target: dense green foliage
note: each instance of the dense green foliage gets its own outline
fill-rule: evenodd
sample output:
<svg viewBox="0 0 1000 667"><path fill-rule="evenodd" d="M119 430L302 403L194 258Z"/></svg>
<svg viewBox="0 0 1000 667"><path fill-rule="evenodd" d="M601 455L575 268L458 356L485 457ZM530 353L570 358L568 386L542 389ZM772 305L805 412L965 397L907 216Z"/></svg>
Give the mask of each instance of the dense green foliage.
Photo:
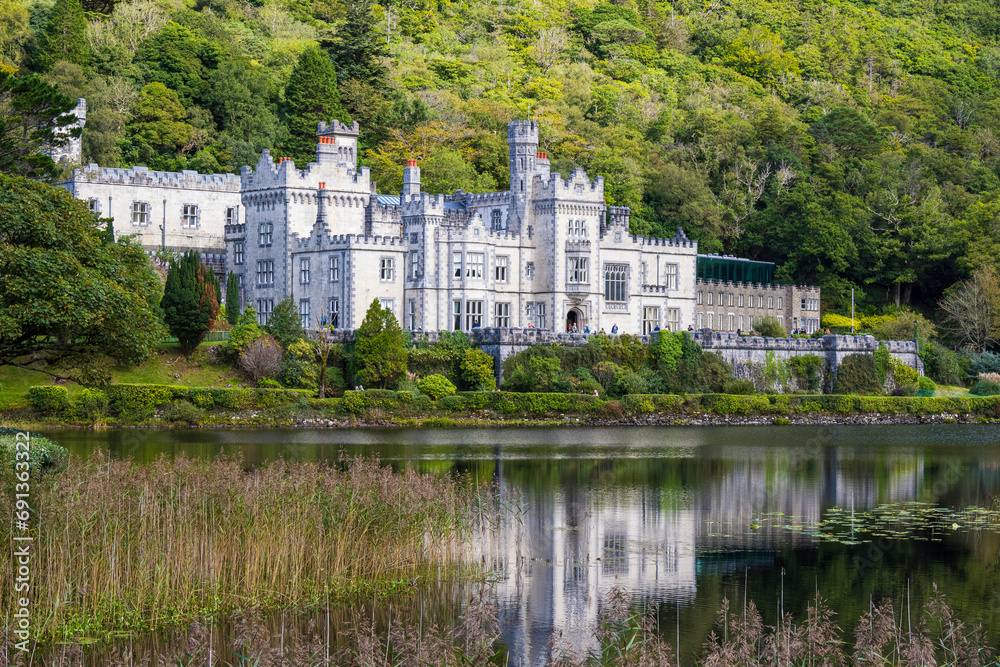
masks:
<svg viewBox="0 0 1000 667"><path fill-rule="evenodd" d="M465 389L476 391L488 391L496 388L496 381L494 373L494 361L490 355L477 348L469 348L464 352L460 364L462 381Z"/></svg>
<svg viewBox="0 0 1000 667"><path fill-rule="evenodd" d="M753 331L757 334L764 337L780 338L784 338L788 335L783 326L775 316L768 315L754 318Z"/></svg>
<svg viewBox="0 0 1000 667"><path fill-rule="evenodd" d="M384 388L397 382L407 372L407 352L402 331L395 317L390 309L381 307L378 299L374 299L370 305L361 326L356 333L356 343L353 361L355 365L354 376L361 385L370 385Z"/></svg>
<svg viewBox="0 0 1000 667"><path fill-rule="evenodd" d="M304 168L310 162L315 161L317 123L322 122L328 123L335 118L350 125L351 118L343 109L338 91L337 76L329 56L318 48L309 48L302 53L287 82L284 100L281 110L281 118L288 136L284 141L284 152L295 160L299 168Z"/></svg>
<svg viewBox="0 0 1000 667"><path fill-rule="evenodd" d="M227 277L226 296L225 302L226 316L228 323L235 326L239 322L240 316L240 308L239 285L238 275L234 272L230 272Z"/></svg>
<svg viewBox="0 0 1000 667"><path fill-rule="evenodd" d="M265 327L268 333L280 344L283 349L302 338L304 334L301 317L298 312L297 306L291 296L287 296L274 306L269 324Z"/></svg>
<svg viewBox="0 0 1000 667"><path fill-rule="evenodd" d="M861 354L847 355L838 365L834 389L835 394L881 394L881 387L879 383L875 360L873 356Z"/></svg>
<svg viewBox="0 0 1000 667"><path fill-rule="evenodd" d="M1000 395L1000 383L994 381L981 379L975 382L970 388L969 393L973 395L982 396L987 396Z"/></svg>
<svg viewBox="0 0 1000 667"><path fill-rule="evenodd" d="M76 117L68 114L76 105L76 101L64 95L36 75L15 76L0 67L0 173L19 175L37 179L51 179L62 171L56 166L51 157L43 152L43 148L63 146L71 138L80 136L80 129L65 130L64 126L76 122Z"/></svg>
<svg viewBox="0 0 1000 667"><path fill-rule="evenodd" d="M86 39L87 23L80 0L57 0L50 11L44 32L40 36L37 57L38 65L44 69L50 69L56 62L63 61L79 65L86 64L88 56Z"/></svg>
<svg viewBox="0 0 1000 667"><path fill-rule="evenodd" d="M137 364L149 356L165 334L156 309L161 287L143 250L126 238L110 245L85 203L75 200L63 189L0 174L0 365L37 366L36 358L46 364L40 369L55 375L63 368L77 380L100 380L105 374L104 360L110 359L122 363Z"/></svg>
<svg viewBox="0 0 1000 667"><path fill-rule="evenodd" d="M71 407L67 388L63 386L42 385L29 388L28 396L29 404L36 410L47 415L59 415L67 413Z"/></svg>
<svg viewBox="0 0 1000 667"><path fill-rule="evenodd" d="M457 390L454 384L442 375L435 374L422 378L418 382L419 391L435 400L454 394Z"/></svg>
<svg viewBox="0 0 1000 667"><path fill-rule="evenodd" d="M161 304L164 316L164 321L172 335L177 337L182 353L188 358L214 324L219 312L219 304L217 300L218 280L213 271L201 262L199 253L195 251L188 251L177 261L172 261L168 273Z"/></svg>

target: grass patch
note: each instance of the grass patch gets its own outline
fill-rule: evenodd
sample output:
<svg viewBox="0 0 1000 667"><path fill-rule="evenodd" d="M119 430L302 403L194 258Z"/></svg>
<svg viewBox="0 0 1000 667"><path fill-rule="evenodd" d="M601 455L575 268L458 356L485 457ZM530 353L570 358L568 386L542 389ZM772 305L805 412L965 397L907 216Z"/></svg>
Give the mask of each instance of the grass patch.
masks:
<svg viewBox="0 0 1000 667"><path fill-rule="evenodd" d="M116 631L148 629L240 608L292 607L388 586L405 578L462 562L466 537L484 517L479 494L457 479L408 471L395 472L373 460L352 460L339 467L316 463L279 462L247 472L237 460L222 458L207 462L180 457L144 465L97 455L87 460L72 459L66 472L32 485L32 500L38 515L32 526L59 527L34 532L35 543L46 558L33 563L33 599L38 636L44 641L105 636ZM13 613L13 595L0 598L0 617ZM0 569L13 572L12 550L0 554ZM11 493L0 498L0 514L11 516Z"/></svg>

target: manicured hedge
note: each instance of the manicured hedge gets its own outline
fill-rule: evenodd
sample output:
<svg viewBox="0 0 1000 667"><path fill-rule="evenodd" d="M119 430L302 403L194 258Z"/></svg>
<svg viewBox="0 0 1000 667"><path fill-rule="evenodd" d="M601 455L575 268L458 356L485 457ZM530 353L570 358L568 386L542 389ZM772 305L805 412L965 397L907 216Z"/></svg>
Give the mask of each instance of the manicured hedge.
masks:
<svg viewBox="0 0 1000 667"><path fill-rule="evenodd" d="M121 415L131 415L150 414L159 406L171 403L189 390L184 386L146 385L134 384L110 384L105 390L109 400L111 410Z"/></svg>
<svg viewBox="0 0 1000 667"><path fill-rule="evenodd" d="M121 384L112 384L105 389L112 410L121 415L149 414L158 407L185 399L200 408L209 409L213 408L233 410L264 409L295 404L300 399L308 399L312 392L296 390L252 388L189 388L184 386Z"/></svg>
<svg viewBox="0 0 1000 667"><path fill-rule="evenodd" d="M36 410L47 415L59 415L68 413L70 409L70 403L67 388L62 386L42 385L30 387L28 393L29 404Z"/></svg>

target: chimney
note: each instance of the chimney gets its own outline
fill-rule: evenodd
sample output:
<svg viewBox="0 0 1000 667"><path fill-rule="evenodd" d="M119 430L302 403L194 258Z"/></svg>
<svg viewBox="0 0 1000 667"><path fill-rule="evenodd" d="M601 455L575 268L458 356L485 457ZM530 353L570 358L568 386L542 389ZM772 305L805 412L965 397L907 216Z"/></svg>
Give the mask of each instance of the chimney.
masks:
<svg viewBox="0 0 1000 667"><path fill-rule="evenodd" d="M417 165L417 161L413 159L407 159L403 174L403 184L402 197L416 196L420 194L420 169Z"/></svg>
<svg viewBox="0 0 1000 667"><path fill-rule="evenodd" d="M550 162L547 156L547 152L541 151L537 151L536 156L535 169L535 173L540 176L544 180L548 180L550 173Z"/></svg>
<svg viewBox="0 0 1000 667"><path fill-rule="evenodd" d="M317 213L315 225L320 228L327 226L326 200L327 196L325 182L319 182L317 197Z"/></svg>

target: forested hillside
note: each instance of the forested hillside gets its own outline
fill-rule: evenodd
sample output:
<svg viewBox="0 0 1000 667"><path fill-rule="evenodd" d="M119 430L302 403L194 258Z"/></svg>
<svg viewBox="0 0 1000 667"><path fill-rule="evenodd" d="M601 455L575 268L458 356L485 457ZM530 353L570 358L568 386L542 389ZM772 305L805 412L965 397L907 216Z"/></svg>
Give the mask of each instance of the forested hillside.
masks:
<svg viewBox="0 0 1000 667"><path fill-rule="evenodd" d="M778 279L822 284L826 308L845 308L855 286L862 308L906 302L932 310L946 288L1000 259L1000 11L989 0L622 0L618 5L592 0L393 0L381 6L368 0L130 0L33 0L0 0L0 56L7 67L37 72L67 96L88 98L84 159L105 166L144 164L151 168L237 171L267 147L304 167L313 148L315 122L335 117L361 122L364 156L383 192L399 191L404 158L420 159L426 191L489 190L507 187L505 126L510 119L536 118L554 170L569 173L576 165L605 178L608 204L631 206L634 233L669 236L680 225L708 251L727 252L778 263Z"/></svg>

